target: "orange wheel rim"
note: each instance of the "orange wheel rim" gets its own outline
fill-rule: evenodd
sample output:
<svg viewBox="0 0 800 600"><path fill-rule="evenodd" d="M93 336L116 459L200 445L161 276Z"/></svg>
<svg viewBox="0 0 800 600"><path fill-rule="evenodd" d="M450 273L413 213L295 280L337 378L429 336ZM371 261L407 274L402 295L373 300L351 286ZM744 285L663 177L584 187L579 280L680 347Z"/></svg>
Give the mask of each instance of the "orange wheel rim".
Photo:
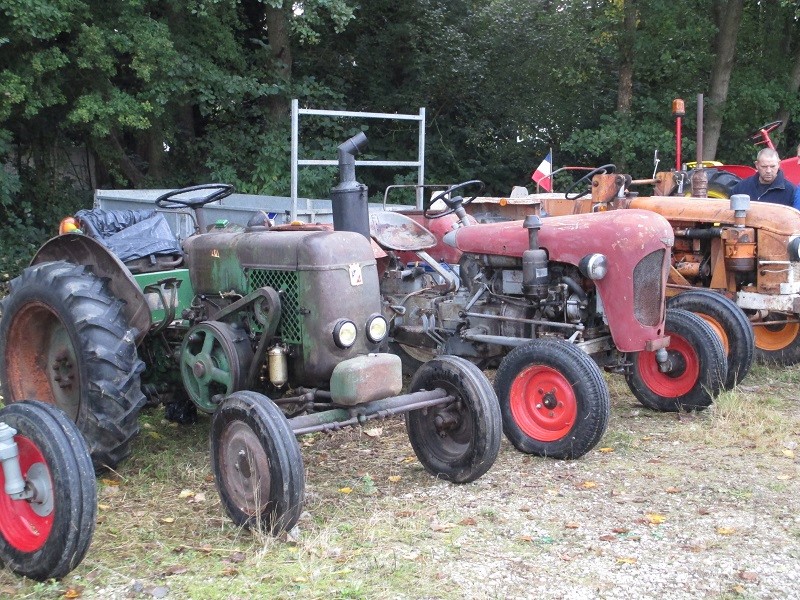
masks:
<svg viewBox="0 0 800 600"><path fill-rule="evenodd" d="M755 322L753 327L756 347L761 350L770 351L779 351L791 345L796 339L800 330L800 323L787 323L775 325L763 325Z"/></svg>

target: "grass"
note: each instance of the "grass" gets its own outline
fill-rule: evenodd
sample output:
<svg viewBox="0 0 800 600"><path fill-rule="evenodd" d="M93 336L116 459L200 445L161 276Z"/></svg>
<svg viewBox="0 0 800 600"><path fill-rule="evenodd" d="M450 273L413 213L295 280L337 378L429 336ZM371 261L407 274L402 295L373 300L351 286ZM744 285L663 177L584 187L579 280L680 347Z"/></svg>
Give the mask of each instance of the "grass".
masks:
<svg viewBox="0 0 800 600"><path fill-rule="evenodd" d="M37 583L0 570L0 598L155 598L235 599L256 597L324 599L505 597L498 576L506 569L510 584L534 594L553 581L588 586L593 577L578 563L607 560L608 578L639 567L618 561L651 546L659 552L681 535L712 557L737 552L742 541L714 533L722 525L757 538L759 524L781 508L783 499L797 497L797 462L793 455L800 442L800 413L796 396L800 367L779 370L756 367L745 383L721 396L712 408L696 414L657 414L638 405L620 376L609 377L613 410L607 434L596 449L577 461L555 461L519 454L505 442L499 460L484 478L462 487L435 480L415 461L400 418L383 422L376 436L356 429L301 438L307 485L304 511L296 536L275 539L235 527L223 512L211 473L208 454L208 418L186 428L166 422L160 409L145 412L132 457L113 472L99 478L99 519L93 543L84 562L61 582ZM785 536L800 544L796 523L776 513L775 523L785 523ZM720 588L742 587L745 598L755 589L748 582L722 580ZM655 527L645 521L650 512L667 515L667 523Z"/></svg>

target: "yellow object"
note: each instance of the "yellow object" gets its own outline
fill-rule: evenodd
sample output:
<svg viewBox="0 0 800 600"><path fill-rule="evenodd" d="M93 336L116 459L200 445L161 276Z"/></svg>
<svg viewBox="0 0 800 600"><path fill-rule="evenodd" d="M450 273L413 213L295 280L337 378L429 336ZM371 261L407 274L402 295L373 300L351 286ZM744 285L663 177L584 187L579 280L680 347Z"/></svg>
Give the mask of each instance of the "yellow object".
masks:
<svg viewBox="0 0 800 600"><path fill-rule="evenodd" d="M66 217L60 222L59 229L59 235L80 231L79 225L77 221L74 217Z"/></svg>

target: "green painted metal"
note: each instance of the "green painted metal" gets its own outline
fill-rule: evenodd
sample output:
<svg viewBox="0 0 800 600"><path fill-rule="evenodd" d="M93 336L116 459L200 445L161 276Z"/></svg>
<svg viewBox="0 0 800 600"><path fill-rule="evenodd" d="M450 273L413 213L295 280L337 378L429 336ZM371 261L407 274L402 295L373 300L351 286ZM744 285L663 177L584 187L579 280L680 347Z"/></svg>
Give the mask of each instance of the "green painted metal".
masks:
<svg viewBox="0 0 800 600"><path fill-rule="evenodd" d="M180 284L177 291L177 300L174 313L176 319L181 319L182 310L190 307L194 296L194 292L188 269L174 269L176 270L163 271L139 274L132 277L143 292L150 310L152 323L156 324L160 323L166 318L168 313L159 294L151 291L146 291L147 287L151 289L155 286L161 287L164 299L169 300L171 296L169 289L165 289L160 283L172 279L180 280Z"/></svg>

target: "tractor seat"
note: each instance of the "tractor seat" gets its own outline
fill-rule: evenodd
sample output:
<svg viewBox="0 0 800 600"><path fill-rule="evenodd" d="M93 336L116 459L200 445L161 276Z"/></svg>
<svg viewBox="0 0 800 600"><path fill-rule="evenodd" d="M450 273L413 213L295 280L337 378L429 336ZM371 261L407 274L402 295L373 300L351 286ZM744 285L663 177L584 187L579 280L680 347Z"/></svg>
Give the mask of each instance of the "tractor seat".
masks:
<svg viewBox="0 0 800 600"><path fill-rule="evenodd" d="M165 270L177 267L183 262L183 252L181 246L163 215L153 210L108 210L95 208L90 210L81 210L75 214L83 232L103 244L128 267L132 274Z"/></svg>

